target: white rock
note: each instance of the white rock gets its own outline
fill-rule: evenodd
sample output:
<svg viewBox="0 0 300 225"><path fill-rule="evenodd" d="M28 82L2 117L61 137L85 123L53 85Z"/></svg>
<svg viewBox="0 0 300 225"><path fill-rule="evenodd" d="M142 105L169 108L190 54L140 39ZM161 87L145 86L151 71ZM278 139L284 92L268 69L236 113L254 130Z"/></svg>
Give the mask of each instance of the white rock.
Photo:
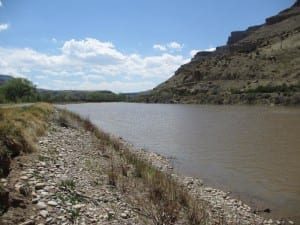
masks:
<svg viewBox="0 0 300 225"><path fill-rule="evenodd" d="M41 210L39 214L44 218L46 218L48 215L48 211L46 210Z"/></svg>
<svg viewBox="0 0 300 225"><path fill-rule="evenodd" d="M72 208L75 209L80 209L84 207L86 205L84 204L75 204L77 205L73 205Z"/></svg>
<svg viewBox="0 0 300 225"><path fill-rule="evenodd" d="M3 183L6 183L7 181L7 179L3 178L2 177L0 181Z"/></svg>
<svg viewBox="0 0 300 225"><path fill-rule="evenodd" d="M38 209L43 210L41 209L46 209L47 207L47 205L43 202L38 202L36 206Z"/></svg>
<svg viewBox="0 0 300 225"><path fill-rule="evenodd" d="M57 206L58 204L58 203L52 200L50 201L49 201L46 203L50 206Z"/></svg>
<svg viewBox="0 0 300 225"><path fill-rule="evenodd" d="M20 179L24 180L28 180L29 179L28 176L21 176Z"/></svg>
<svg viewBox="0 0 300 225"><path fill-rule="evenodd" d="M120 215L123 219L127 219L128 218L128 214L124 212L125 213L121 213Z"/></svg>
<svg viewBox="0 0 300 225"><path fill-rule="evenodd" d="M42 191L41 194L43 196L48 196L50 194L48 192L44 191Z"/></svg>
<svg viewBox="0 0 300 225"><path fill-rule="evenodd" d="M30 220L26 221L22 223L18 224L21 225L30 225L35 224L33 220Z"/></svg>

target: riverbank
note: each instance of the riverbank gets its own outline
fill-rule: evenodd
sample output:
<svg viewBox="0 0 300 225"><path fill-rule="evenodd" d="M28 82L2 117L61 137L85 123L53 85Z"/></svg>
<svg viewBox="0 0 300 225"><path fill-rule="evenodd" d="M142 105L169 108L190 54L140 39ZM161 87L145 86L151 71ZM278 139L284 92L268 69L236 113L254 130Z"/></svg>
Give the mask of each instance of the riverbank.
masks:
<svg viewBox="0 0 300 225"><path fill-rule="evenodd" d="M47 128L45 132L36 142L36 150L30 154L24 154L15 158L11 163L9 176L1 179L2 193L9 193L8 207L0 218L0 224L133 224L282 224L285 222L265 219L253 213L253 210L242 202L234 199L228 193L205 186L201 180L188 177L181 177L174 173L167 159L157 154L134 148L123 140L111 136L97 129L88 121L68 112L54 109L50 114Z"/></svg>

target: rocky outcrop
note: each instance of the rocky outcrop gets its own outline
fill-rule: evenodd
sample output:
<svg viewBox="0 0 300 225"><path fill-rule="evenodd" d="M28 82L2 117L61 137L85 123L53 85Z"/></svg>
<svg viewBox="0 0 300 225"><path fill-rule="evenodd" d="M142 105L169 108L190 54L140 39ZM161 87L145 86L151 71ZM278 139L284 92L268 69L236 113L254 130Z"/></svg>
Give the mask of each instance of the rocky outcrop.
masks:
<svg viewBox="0 0 300 225"><path fill-rule="evenodd" d="M211 56L215 54L214 53L209 51L201 51L199 52L193 57L191 61L201 61L207 59Z"/></svg>
<svg viewBox="0 0 300 225"><path fill-rule="evenodd" d="M247 30L243 31L235 31L231 32L231 34L228 39L227 44L227 45L231 45L236 43L241 40L245 38L251 34L256 30L261 27L259 26L251 26L253 27L249 27Z"/></svg>
<svg viewBox="0 0 300 225"><path fill-rule="evenodd" d="M244 31L233 31L228 39L227 45L218 47L214 52L199 52L192 58L191 62L181 66L171 78L156 87L149 93L138 96L137 101L152 102L175 103L202 103L225 104L299 104L300 88L300 62L300 5L298 0L292 7L281 12L277 15L267 19L265 24L250 27Z"/></svg>
<svg viewBox="0 0 300 225"><path fill-rule="evenodd" d="M298 12L297 8L300 7L300 1L298 0L297 0L295 4L289 9L283 11L277 15L270 17L266 19L266 23L267 25L271 25L277 23L278 23L291 17L293 17L299 15L299 10Z"/></svg>

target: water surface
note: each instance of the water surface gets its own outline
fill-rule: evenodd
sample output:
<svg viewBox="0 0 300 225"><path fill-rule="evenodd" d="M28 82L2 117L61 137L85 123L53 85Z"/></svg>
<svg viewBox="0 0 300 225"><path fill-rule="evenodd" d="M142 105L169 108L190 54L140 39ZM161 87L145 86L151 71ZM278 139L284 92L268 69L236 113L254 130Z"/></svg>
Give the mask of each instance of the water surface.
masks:
<svg viewBox="0 0 300 225"><path fill-rule="evenodd" d="M199 177L210 185L232 191L235 196L244 200L249 204L262 208L272 208L272 216L281 217L289 217L298 221L300 217L300 108L253 106L227 106L193 105L144 104L124 103L89 103L87 104L72 104L63 106L86 117L102 129L106 131L122 137L133 144L167 156L175 157L174 163L176 170L185 175Z"/></svg>

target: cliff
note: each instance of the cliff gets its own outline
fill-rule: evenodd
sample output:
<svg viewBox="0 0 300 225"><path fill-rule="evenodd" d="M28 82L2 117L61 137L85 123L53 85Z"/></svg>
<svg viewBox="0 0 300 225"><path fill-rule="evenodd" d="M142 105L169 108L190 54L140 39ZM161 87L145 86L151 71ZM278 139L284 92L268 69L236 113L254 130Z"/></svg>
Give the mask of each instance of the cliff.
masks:
<svg viewBox="0 0 300 225"><path fill-rule="evenodd" d="M139 96L139 100L148 102L181 103L245 104L300 104L300 4L298 0L293 6L279 13L278 15L267 18L264 24L250 27L244 31L236 31L232 32L226 45L218 47L214 52L199 52L192 58L190 62L180 67L171 78L155 88L148 94Z"/></svg>

